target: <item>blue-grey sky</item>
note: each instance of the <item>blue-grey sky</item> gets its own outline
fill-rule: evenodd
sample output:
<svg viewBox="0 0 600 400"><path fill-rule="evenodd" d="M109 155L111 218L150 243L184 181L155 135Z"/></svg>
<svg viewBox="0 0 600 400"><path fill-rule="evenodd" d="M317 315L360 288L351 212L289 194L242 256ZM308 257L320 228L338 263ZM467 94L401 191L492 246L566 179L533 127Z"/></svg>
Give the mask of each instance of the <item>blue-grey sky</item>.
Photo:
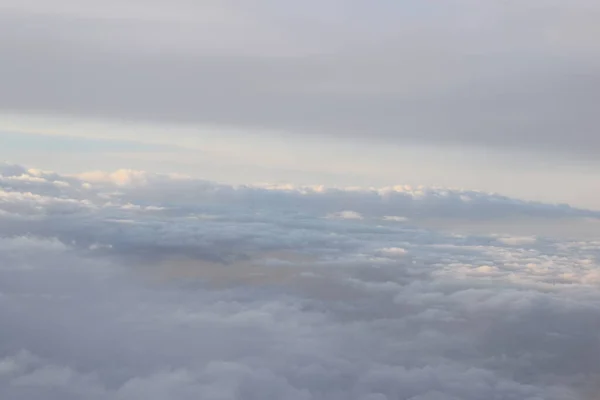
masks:
<svg viewBox="0 0 600 400"><path fill-rule="evenodd" d="M537 0L485 2L469 0L435 1L282 1L90 0L4 0L0 6L0 130L2 159L34 165L42 163L64 172L125 167L178 172L232 182L259 181L371 185L398 183L455 186L502 192L514 196L600 209L600 195L594 190L600 171L597 155L600 150L599 120L600 88L599 5L592 0L554 1ZM67 137L79 137L78 142L67 142ZM31 135L48 135L43 141Z"/></svg>

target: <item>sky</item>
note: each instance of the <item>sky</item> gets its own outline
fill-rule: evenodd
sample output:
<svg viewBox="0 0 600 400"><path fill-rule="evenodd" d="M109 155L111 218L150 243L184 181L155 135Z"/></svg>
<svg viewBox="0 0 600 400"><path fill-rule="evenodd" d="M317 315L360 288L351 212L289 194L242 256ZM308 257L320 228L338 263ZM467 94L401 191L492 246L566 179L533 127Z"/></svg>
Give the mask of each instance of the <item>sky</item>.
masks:
<svg viewBox="0 0 600 400"><path fill-rule="evenodd" d="M600 196L593 186L600 171L598 123L600 52L596 43L600 6L593 0L554 1L544 0L482 2L470 0L432 1L305 1L301 2L152 0L148 1L5 0L0 6L0 86L0 132L2 139L0 157L8 161L70 173L82 172L88 167L106 170L125 168L181 173L231 183L282 182L301 184L360 185L420 184L485 190L522 198L600 209ZM45 151L46 140L37 135L53 136L52 152Z"/></svg>
<svg viewBox="0 0 600 400"><path fill-rule="evenodd" d="M600 386L600 140L596 104L600 104L600 2L589 0L444 0L294 0L1 0L0 17L0 398L13 400L276 400L599 400Z"/></svg>

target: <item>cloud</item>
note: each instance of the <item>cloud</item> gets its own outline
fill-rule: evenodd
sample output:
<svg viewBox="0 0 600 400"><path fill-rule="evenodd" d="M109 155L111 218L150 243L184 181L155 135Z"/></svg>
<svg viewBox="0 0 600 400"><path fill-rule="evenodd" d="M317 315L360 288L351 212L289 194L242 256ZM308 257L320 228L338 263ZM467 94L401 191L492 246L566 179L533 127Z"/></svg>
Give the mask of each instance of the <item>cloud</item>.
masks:
<svg viewBox="0 0 600 400"><path fill-rule="evenodd" d="M501 237L497 239L497 240L504 244L518 246L526 245L530 244L531 245L536 243L537 239L536 237Z"/></svg>
<svg viewBox="0 0 600 400"><path fill-rule="evenodd" d="M405 249L397 247L392 247L390 248L385 248L381 250L383 254L384 254L390 257L401 257L408 253Z"/></svg>
<svg viewBox="0 0 600 400"><path fill-rule="evenodd" d="M346 210L336 213L327 215L328 218L337 219L350 219L359 220L363 219L362 215L361 214L354 211Z"/></svg>
<svg viewBox="0 0 600 400"><path fill-rule="evenodd" d="M597 102L600 55L592 38L599 34L596 22L600 7L590 0L538 2L534 0L496 4L459 0L440 6L413 0L402 6L385 1L366 6L360 2L306 2L286 8L269 1L258 1L250 7L234 1L190 3L186 1L118 2L87 2L85 7L74 1L46 2L38 1L8 1L0 12L1 32L0 51L5 61L0 68L0 109L6 112L44 113L139 121L222 125L236 128L290 132L305 137L311 134L350 139L360 138L394 144L459 145L557 154L575 159L592 160L600 145L594 129L598 122L594 106Z"/></svg>
<svg viewBox="0 0 600 400"><path fill-rule="evenodd" d="M1 169L0 188L11 198L0 203L0 277L0 397L14 399L216 399L465 399L498 398L541 399L595 399L600 381L600 347L596 332L600 322L598 243L592 239L568 240L538 233L534 239L494 234L446 233L418 226L403 198L426 205L418 212L452 216L459 201L464 215L497 217L507 204L525 215L544 209L544 218L560 222L578 217L579 213L563 207L533 204L480 193L475 195L432 189L385 198L399 208L392 214L376 190L234 187L194 179L144 173L98 173L76 177L6 164ZM326 219L326 215L360 208L362 218ZM408 215L409 221L383 220L388 215ZM78 205L65 213L59 201Z"/></svg>

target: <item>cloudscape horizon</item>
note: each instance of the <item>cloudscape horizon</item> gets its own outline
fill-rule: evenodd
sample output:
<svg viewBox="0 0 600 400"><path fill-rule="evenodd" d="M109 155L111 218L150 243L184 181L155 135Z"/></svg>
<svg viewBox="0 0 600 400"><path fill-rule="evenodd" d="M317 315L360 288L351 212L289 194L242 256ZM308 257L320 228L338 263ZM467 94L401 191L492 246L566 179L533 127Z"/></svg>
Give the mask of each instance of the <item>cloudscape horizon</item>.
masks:
<svg viewBox="0 0 600 400"><path fill-rule="evenodd" d="M1 0L0 11L0 400L600 400L600 387L600 95L600 3L596 0L301 0Z"/></svg>
<svg viewBox="0 0 600 400"><path fill-rule="evenodd" d="M600 321L599 212L518 200L482 192L402 187L378 189L227 185L176 175L153 174L140 171L93 172L72 177L6 163L0 170L0 294L0 393L3 398L174 399L245 399L269 397L287 399L470 399L493 398L546 399L594 399L600 380L598 325ZM469 226L482 226L486 233L470 231Z"/></svg>

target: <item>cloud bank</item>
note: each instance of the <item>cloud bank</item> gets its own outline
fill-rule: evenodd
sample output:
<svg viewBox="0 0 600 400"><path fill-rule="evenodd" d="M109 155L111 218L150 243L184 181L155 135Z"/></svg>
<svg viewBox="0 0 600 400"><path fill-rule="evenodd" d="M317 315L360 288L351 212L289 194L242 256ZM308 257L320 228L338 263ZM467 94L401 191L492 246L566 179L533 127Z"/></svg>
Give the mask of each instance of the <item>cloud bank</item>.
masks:
<svg viewBox="0 0 600 400"><path fill-rule="evenodd" d="M248 130L274 130L303 135L328 135L338 138L375 140L383 143L474 146L547 153L592 161L600 149L600 140L596 134L600 55L596 41L600 6L594 0L550 1L527 0L496 3L456 0L443 3L415 0L404 2L310 1L284 6L269 0L254 1L251 6L240 1L81 1L5 0L0 8L0 87L0 111L157 122L220 125Z"/></svg>
<svg viewBox="0 0 600 400"><path fill-rule="evenodd" d="M517 237L495 234L465 235L445 233L417 226L421 214L490 220L517 215L562 220L599 217L593 213L566 207L523 202L490 194L435 189L395 190L259 187L233 187L184 177L125 171L68 176L14 165L2 165L0 181L0 397L10 399L244 399L426 399L596 399L600 386L600 291L600 241L559 239L544 235Z"/></svg>

